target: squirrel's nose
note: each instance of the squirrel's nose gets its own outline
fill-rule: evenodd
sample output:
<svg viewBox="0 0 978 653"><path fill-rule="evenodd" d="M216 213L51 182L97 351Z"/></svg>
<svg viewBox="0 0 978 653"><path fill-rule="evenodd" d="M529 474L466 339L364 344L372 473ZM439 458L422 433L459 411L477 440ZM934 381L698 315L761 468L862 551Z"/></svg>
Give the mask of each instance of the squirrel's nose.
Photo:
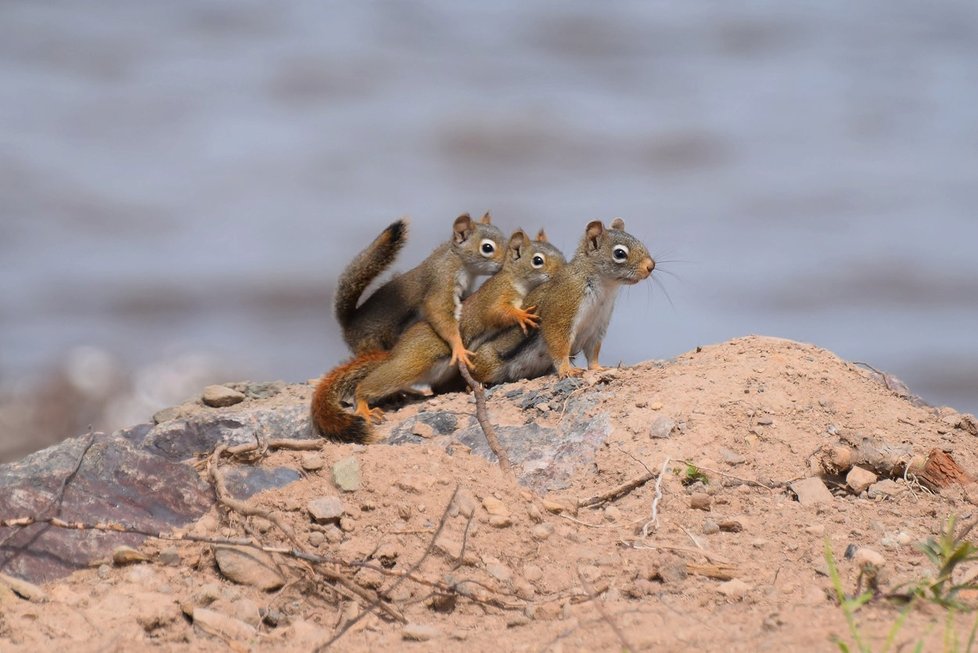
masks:
<svg viewBox="0 0 978 653"><path fill-rule="evenodd" d="M645 272L645 276L649 276L655 268L655 261L651 258L647 258L643 263L643 268Z"/></svg>

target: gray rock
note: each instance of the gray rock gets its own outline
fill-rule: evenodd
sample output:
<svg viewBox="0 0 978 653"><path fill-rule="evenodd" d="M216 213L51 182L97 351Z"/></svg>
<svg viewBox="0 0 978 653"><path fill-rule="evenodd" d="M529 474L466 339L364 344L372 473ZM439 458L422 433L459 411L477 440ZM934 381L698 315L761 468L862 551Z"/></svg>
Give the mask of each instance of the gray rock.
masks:
<svg viewBox="0 0 978 653"><path fill-rule="evenodd" d="M662 439L671 437L676 427L676 422L669 417L663 415L658 417L652 422L650 434L652 438Z"/></svg>
<svg viewBox="0 0 978 653"><path fill-rule="evenodd" d="M260 550L249 547L222 546L215 547L214 552L218 567L222 575L235 582L268 591L279 589L285 582L285 578L281 571L270 555Z"/></svg>
<svg viewBox="0 0 978 653"><path fill-rule="evenodd" d="M196 521L212 504L213 491L189 465L177 464L137 448L126 439L96 433L93 443L64 493L60 513L64 519L72 521L124 523L148 532L166 532ZM89 565L90 561L106 558L119 545L137 547L145 538L139 535L93 531L73 531L49 528L41 523L17 530L0 527L0 571L38 583L54 580ZM0 465L0 516L37 515L47 507L64 480L74 468L86 445L87 437L77 437L34 453L17 462Z"/></svg>
<svg viewBox="0 0 978 653"><path fill-rule="evenodd" d="M310 452L303 455L300 460L300 466L305 471L318 471L324 467L325 463L321 454Z"/></svg>
<svg viewBox="0 0 978 653"><path fill-rule="evenodd" d="M175 547L168 547L159 553L158 558L159 563L168 566L179 566L181 562L181 557L178 551Z"/></svg>
<svg viewBox="0 0 978 653"><path fill-rule="evenodd" d="M719 451L721 459L726 463L732 466L740 465L746 462L746 458L740 454L734 451L724 447L721 447Z"/></svg>
<svg viewBox="0 0 978 653"><path fill-rule="evenodd" d="M876 474L870 471L857 466L851 468L846 477L846 483L853 493L860 494L876 482L878 478Z"/></svg>
<svg viewBox="0 0 978 653"><path fill-rule="evenodd" d="M720 532L720 526L713 520L708 518L704 520L702 529L702 533L708 535L714 534Z"/></svg>
<svg viewBox="0 0 978 653"><path fill-rule="evenodd" d="M228 407L244 401L245 394L222 385L210 385L205 387L202 393L201 398L204 404L211 407Z"/></svg>
<svg viewBox="0 0 978 653"><path fill-rule="evenodd" d="M358 459L354 456L348 456L336 462L332 468L332 472L334 484L340 489L345 492L353 492L359 489L361 481L359 464Z"/></svg>
<svg viewBox="0 0 978 653"><path fill-rule="evenodd" d="M799 501L802 505L807 506L822 504L830 504L834 501L831 493L820 478L816 477L811 477L792 483L789 487L797 496Z"/></svg>
<svg viewBox="0 0 978 653"><path fill-rule="evenodd" d="M893 497L901 495L907 491L906 486L891 479L885 479L871 485L868 489L868 496L874 499L882 497Z"/></svg>
<svg viewBox="0 0 978 653"><path fill-rule="evenodd" d="M338 521L345 513L345 507L342 499L336 496L327 496L309 502L307 509L314 521L321 524Z"/></svg>
<svg viewBox="0 0 978 653"><path fill-rule="evenodd" d="M694 509L709 511L711 510L712 498L709 494L698 492L692 494L690 498L690 507Z"/></svg>

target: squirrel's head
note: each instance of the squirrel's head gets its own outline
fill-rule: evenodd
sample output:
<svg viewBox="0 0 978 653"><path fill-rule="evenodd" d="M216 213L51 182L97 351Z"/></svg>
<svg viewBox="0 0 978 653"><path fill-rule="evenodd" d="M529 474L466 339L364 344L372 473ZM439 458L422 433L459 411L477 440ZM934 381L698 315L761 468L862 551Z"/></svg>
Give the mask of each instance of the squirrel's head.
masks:
<svg viewBox="0 0 978 653"><path fill-rule="evenodd" d="M455 221L453 227L452 248L460 257L466 269L477 275L487 275L494 274L501 269L505 256L505 237L500 229L491 224L491 217L487 211L478 223L468 214L462 214Z"/></svg>
<svg viewBox="0 0 978 653"><path fill-rule="evenodd" d="M647 249L638 239L624 231L624 221L620 218L615 218L608 229L599 221L592 221L587 225L584 238L578 248L576 257L580 257L593 265L603 277L624 284L634 284L649 277L656 264Z"/></svg>
<svg viewBox="0 0 978 653"><path fill-rule="evenodd" d="M541 228L536 240L531 240L521 228L512 234L507 245L506 254L506 259L502 267L506 270L511 270L516 278L523 286L526 292L551 279L566 263L565 258L559 250L548 242L546 235Z"/></svg>

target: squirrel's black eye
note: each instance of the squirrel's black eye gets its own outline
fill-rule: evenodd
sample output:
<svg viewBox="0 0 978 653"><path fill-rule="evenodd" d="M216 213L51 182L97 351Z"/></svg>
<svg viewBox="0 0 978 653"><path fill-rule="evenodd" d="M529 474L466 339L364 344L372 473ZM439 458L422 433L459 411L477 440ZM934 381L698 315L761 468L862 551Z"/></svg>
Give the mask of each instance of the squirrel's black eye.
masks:
<svg viewBox="0 0 978 653"><path fill-rule="evenodd" d="M614 247L612 254L613 254L613 258L616 263L622 263L626 261L629 255L629 251L627 247L623 245L619 245Z"/></svg>
<svg viewBox="0 0 978 653"><path fill-rule="evenodd" d="M483 239L481 243L480 248L482 254L487 257L492 256L496 249L495 243L491 240L487 239Z"/></svg>
<svg viewBox="0 0 978 653"><path fill-rule="evenodd" d="M545 261L545 257L541 254L537 254L532 257L531 263L534 268L540 268L544 265Z"/></svg>

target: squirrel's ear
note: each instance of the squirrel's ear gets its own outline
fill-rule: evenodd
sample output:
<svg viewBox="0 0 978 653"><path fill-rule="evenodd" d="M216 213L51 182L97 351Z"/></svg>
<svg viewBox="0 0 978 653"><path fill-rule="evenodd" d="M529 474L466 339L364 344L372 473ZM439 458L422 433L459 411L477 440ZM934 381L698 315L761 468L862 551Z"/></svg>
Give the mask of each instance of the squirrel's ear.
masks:
<svg viewBox="0 0 978 653"><path fill-rule="evenodd" d="M544 229L541 228L538 233L537 236L536 240L540 242L549 242L549 241L545 233Z"/></svg>
<svg viewBox="0 0 978 653"><path fill-rule="evenodd" d="M622 218L618 217L613 219L610 228L614 230L623 231L625 226Z"/></svg>
<svg viewBox="0 0 978 653"><path fill-rule="evenodd" d="M491 216L489 211L486 211L482 217L481 219L481 223L484 224L491 224Z"/></svg>
<svg viewBox="0 0 978 653"><path fill-rule="evenodd" d="M513 260L518 260L522 255L522 250L525 246L528 238L525 232L521 228L512 234L508 244L508 249Z"/></svg>
<svg viewBox="0 0 978 653"><path fill-rule="evenodd" d="M587 226L585 236L590 249L598 249L599 245L598 241L604 232L604 227L601 221L591 221Z"/></svg>
<svg viewBox="0 0 978 653"><path fill-rule="evenodd" d="M453 241L457 243L465 242L470 236L474 228L473 220L468 213L465 213L456 218L453 227Z"/></svg>

